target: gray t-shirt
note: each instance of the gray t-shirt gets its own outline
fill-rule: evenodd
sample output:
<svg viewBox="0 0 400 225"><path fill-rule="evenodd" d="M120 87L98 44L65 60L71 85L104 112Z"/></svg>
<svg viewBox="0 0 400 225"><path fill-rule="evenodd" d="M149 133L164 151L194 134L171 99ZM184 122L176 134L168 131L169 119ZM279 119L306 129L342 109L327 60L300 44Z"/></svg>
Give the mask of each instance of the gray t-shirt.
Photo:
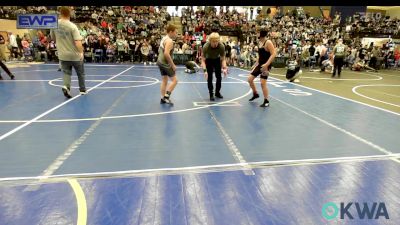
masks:
<svg viewBox="0 0 400 225"><path fill-rule="evenodd" d="M217 59L225 56L225 48L223 44L221 43L220 42L216 48L212 48L210 42L208 42L204 45L203 50L203 54L206 59Z"/></svg>
<svg viewBox="0 0 400 225"><path fill-rule="evenodd" d="M51 30L51 35L52 39L56 38L56 45L58 54L58 58L63 61L80 61L79 51L75 44L75 41L83 39L80 34L79 30L75 24L67 20L58 19L58 29Z"/></svg>

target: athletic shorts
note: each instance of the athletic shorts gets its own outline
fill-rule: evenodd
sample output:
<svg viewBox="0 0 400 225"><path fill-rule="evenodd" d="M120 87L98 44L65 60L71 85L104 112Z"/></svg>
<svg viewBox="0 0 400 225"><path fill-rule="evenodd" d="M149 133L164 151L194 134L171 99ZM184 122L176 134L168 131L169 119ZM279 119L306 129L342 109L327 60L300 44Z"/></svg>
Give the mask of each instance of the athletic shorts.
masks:
<svg viewBox="0 0 400 225"><path fill-rule="evenodd" d="M251 75L255 76L256 77L262 74L261 67L263 65L258 64L260 65L258 65L251 71ZM269 71L271 71L272 66L270 65L268 68ZM267 79L269 74L270 73L266 73Z"/></svg>
<svg viewBox="0 0 400 225"><path fill-rule="evenodd" d="M157 61L157 64L160 70L161 75L164 76L172 77L175 76L175 73L172 68L169 64L164 64Z"/></svg>
<svg viewBox="0 0 400 225"><path fill-rule="evenodd" d="M291 81L297 78L298 78L299 74L297 73L300 71L300 67L298 66L296 66L295 69L288 69L286 73L286 79Z"/></svg>

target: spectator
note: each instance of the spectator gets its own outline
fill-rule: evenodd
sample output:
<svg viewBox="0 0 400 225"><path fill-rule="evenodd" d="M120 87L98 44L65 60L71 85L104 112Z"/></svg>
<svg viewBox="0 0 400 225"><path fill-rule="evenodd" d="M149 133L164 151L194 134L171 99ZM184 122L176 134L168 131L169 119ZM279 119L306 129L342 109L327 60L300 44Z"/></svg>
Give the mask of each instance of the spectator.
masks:
<svg viewBox="0 0 400 225"><path fill-rule="evenodd" d="M4 36L0 34L0 61L4 60L5 62L6 58L5 52L6 48L6 40Z"/></svg>
<svg viewBox="0 0 400 225"><path fill-rule="evenodd" d="M18 51L18 45L15 35L11 32L9 32L9 37L10 49L10 53L11 59L19 59L20 55Z"/></svg>
<svg viewBox="0 0 400 225"><path fill-rule="evenodd" d="M142 60L143 58L144 65L146 65L148 61L148 57L150 52L150 49L148 43L145 41L142 45L140 50L142 55Z"/></svg>
<svg viewBox="0 0 400 225"><path fill-rule="evenodd" d="M19 35L17 35L16 40L18 47L19 54L22 56L22 49L23 51L22 42L21 44L22 40Z"/></svg>

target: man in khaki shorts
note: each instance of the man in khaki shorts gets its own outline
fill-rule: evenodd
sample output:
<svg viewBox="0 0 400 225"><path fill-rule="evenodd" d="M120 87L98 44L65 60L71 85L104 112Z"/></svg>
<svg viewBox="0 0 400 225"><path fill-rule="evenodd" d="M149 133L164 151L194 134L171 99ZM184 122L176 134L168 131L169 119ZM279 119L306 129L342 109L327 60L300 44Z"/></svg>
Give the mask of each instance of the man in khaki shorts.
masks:
<svg viewBox="0 0 400 225"><path fill-rule="evenodd" d="M6 61L6 57L5 53L6 49L6 37L4 37L1 33L0 35L0 60L2 60Z"/></svg>
<svg viewBox="0 0 400 225"><path fill-rule="evenodd" d="M176 66L173 61L172 57L174 49L174 43L173 39L175 39L177 35L177 30L175 26L171 24L169 24L166 29L167 33L161 40L160 44L158 57L157 64L160 70L162 78L161 87L160 86L161 93L161 97L160 104L168 104L173 105L172 101L170 100L170 96L172 93L178 82L176 75ZM167 88L168 81L168 77L171 82Z"/></svg>

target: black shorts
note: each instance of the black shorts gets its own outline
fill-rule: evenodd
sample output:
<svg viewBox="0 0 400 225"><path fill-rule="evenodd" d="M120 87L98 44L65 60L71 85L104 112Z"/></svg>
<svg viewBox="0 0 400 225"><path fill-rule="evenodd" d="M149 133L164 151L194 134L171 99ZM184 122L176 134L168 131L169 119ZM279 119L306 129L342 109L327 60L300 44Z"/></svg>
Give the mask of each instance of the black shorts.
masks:
<svg viewBox="0 0 400 225"><path fill-rule="evenodd" d="M164 76L172 77L175 76L175 72L173 71L171 66L168 64L164 64L157 61L157 64L160 70L161 75Z"/></svg>
<svg viewBox="0 0 400 225"><path fill-rule="evenodd" d="M296 66L295 69L288 69L286 73L286 79L292 81L298 78L299 76L300 67L298 66Z"/></svg>
<svg viewBox="0 0 400 225"><path fill-rule="evenodd" d="M258 65L252 70L250 74L256 77L262 74L261 67L263 65L258 64L260 65ZM271 65L268 67L268 71L271 71L272 66ZM267 74L263 76L267 76L267 79L269 74L270 73L265 73Z"/></svg>

